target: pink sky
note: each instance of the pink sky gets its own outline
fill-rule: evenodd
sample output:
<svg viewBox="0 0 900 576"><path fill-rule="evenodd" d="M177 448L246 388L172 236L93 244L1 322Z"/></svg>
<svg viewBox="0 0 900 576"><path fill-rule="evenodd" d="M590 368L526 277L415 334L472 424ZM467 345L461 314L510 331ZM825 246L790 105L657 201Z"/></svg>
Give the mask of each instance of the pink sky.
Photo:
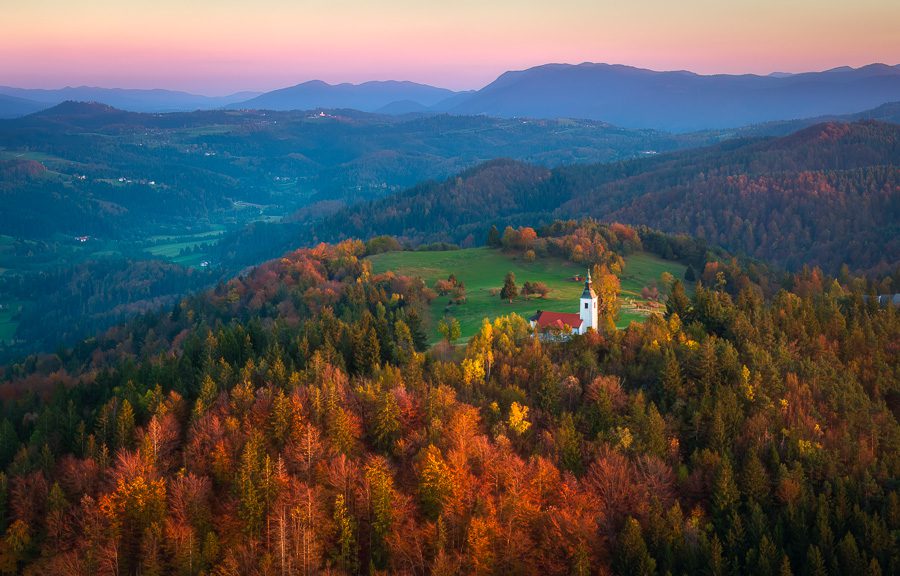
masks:
<svg viewBox="0 0 900 576"><path fill-rule="evenodd" d="M551 62L609 62L658 69L687 69L702 73L759 73L820 70L842 65L858 66L874 62L900 64L900 43L896 26L900 19L900 2L880 0L790 0L645 0L639 3L599 0L556 0L552 2L457 0L452 2L335 0L138 0L31 0L4 6L0 27L0 84L49 88L76 85L181 89L206 94L222 94L242 90L267 90L313 79L356 82L377 79L405 79L458 89L479 88L504 71Z"/></svg>

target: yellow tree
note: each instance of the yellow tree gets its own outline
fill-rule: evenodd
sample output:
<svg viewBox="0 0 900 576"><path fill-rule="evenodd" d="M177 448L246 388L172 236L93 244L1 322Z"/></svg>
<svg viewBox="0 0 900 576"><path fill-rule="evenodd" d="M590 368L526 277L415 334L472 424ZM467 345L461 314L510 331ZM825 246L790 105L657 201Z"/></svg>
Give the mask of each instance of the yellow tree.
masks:
<svg viewBox="0 0 900 576"><path fill-rule="evenodd" d="M611 332L615 330L615 323L618 318L619 310L619 295L621 288L619 278L614 274L604 265L594 267L593 275L594 279L594 289L598 296L598 315L599 325L607 332Z"/></svg>
<svg viewBox="0 0 900 576"><path fill-rule="evenodd" d="M481 329L470 341L467 351L467 357L473 358L478 356L480 359L485 371L485 378L490 379L492 365L494 360L493 350L494 334L494 330L490 321L486 317L482 323Z"/></svg>
<svg viewBox="0 0 900 576"><path fill-rule="evenodd" d="M522 405L514 401L510 407L508 422L509 428L518 435L522 435L530 428L531 424L527 419L529 410L528 406Z"/></svg>
<svg viewBox="0 0 900 576"><path fill-rule="evenodd" d="M451 496L453 489L453 478L452 471L446 463L439 449L431 443L425 451L422 461L420 476L419 493L423 510L429 519L437 519L441 514L445 504Z"/></svg>

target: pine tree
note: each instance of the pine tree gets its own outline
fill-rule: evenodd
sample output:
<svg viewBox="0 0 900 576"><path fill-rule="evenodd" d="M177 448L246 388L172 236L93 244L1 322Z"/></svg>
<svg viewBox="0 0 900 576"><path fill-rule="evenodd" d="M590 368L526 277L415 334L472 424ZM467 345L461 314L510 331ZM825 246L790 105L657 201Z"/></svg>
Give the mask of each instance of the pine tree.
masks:
<svg viewBox="0 0 900 576"><path fill-rule="evenodd" d="M709 557L709 572L711 576L723 576L727 573L725 560L723 556L723 548L717 534L713 534L710 544Z"/></svg>
<svg viewBox="0 0 900 576"><path fill-rule="evenodd" d="M117 447L126 448L130 448L133 442L135 423L135 415L130 402L125 398L120 407L116 419L116 427L115 442Z"/></svg>
<svg viewBox="0 0 900 576"><path fill-rule="evenodd" d="M716 350L715 340L712 336L708 336L702 343L700 347L699 362L698 366L700 382L702 384L704 393L712 391L717 383L718 373L718 360Z"/></svg>
<svg viewBox="0 0 900 576"><path fill-rule="evenodd" d="M779 576L793 576L793 572L792 572L789 558L787 554L783 554L781 565L780 564Z"/></svg>
<svg viewBox="0 0 900 576"><path fill-rule="evenodd" d="M218 388L216 383L210 375L206 374L202 381L200 391L194 407L194 416L198 417L204 414L209 408L215 400L218 394Z"/></svg>
<svg viewBox="0 0 900 576"><path fill-rule="evenodd" d="M684 321L689 318L691 303L690 299L687 295L683 285L678 279L672 284L671 292L666 301L666 318L676 315Z"/></svg>
<svg viewBox="0 0 900 576"><path fill-rule="evenodd" d="M566 412L561 418L559 427L555 436L559 458L559 464L562 469L568 470L577 474L581 472L583 467L582 454L582 449L583 437L577 430L571 413Z"/></svg>
<svg viewBox="0 0 900 576"><path fill-rule="evenodd" d="M655 404L651 402L648 407L644 421L641 427L642 438L646 451L661 458L665 457L667 446L665 421L659 412Z"/></svg>
<svg viewBox="0 0 900 576"><path fill-rule="evenodd" d="M352 574L356 573L357 562L355 528L355 523L347 508L344 495L339 493L335 498L333 518L337 532L337 549L335 555L338 567L348 574Z"/></svg>
<svg viewBox="0 0 900 576"><path fill-rule="evenodd" d="M771 489L769 477L763 464L759 458L755 450L751 450L746 460L741 478L743 493L749 498L763 504L767 501Z"/></svg>
<svg viewBox="0 0 900 576"><path fill-rule="evenodd" d="M290 399L279 389L276 393L272 403L272 408L270 416L270 425L272 432L272 436L279 446L283 446L289 437L291 432L294 418L293 413L293 407Z"/></svg>
<svg viewBox="0 0 900 576"><path fill-rule="evenodd" d="M656 569L656 562L649 554L646 543L643 538L640 525L636 519L629 517L619 535L614 551L613 567L618 574L638 575L642 576L654 574Z"/></svg>
<svg viewBox="0 0 900 576"><path fill-rule="evenodd" d="M394 513L393 506L394 494L393 481L385 460L381 458L373 458L366 470L366 480L369 484L370 494L370 501L372 516L372 561L376 568L383 570L387 562L387 552L385 540L392 527Z"/></svg>
<svg viewBox="0 0 900 576"><path fill-rule="evenodd" d="M428 346L428 336L422 327L422 322L418 313L414 309L407 312L405 321L410 331L415 350L421 352L427 350Z"/></svg>
<svg viewBox="0 0 900 576"><path fill-rule="evenodd" d="M508 272L504 279L504 284L501 290L500 295L501 299L506 300L510 303L515 298L518 296L518 288L515 282L515 276L512 272Z"/></svg>
<svg viewBox="0 0 900 576"><path fill-rule="evenodd" d="M261 473L261 440L258 435L253 435L246 443L242 454L236 482L238 491L239 505L239 516L243 522L245 531L252 536L258 536L261 532L265 511L265 500L259 485Z"/></svg>
<svg viewBox="0 0 900 576"><path fill-rule="evenodd" d="M668 348L666 350L662 378L662 384L668 398L672 401L683 396L684 392L684 386L680 366L677 357L672 349Z"/></svg>
<svg viewBox="0 0 900 576"><path fill-rule="evenodd" d="M775 546L767 536L762 535L759 546L757 550L757 574L760 576L775 576L777 571L776 565L779 566L777 550Z"/></svg>
<svg viewBox="0 0 900 576"><path fill-rule="evenodd" d="M727 526L727 521L733 508L737 504L739 497L739 491L734 481L732 469L729 459L723 456L714 484L712 499L713 509L722 527Z"/></svg>
<svg viewBox="0 0 900 576"><path fill-rule="evenodd" d="M806 567L806 573L810 576L826 576L828 573L823 556L819 548L814 545L810 545L807 550Z"/></svg>
<svg viewBox="0 0 900 576"><path fill-rule="evenodd" d="M746 547L746 536L741 515L737 509L733 509L731 515L726 534L726 543L731 554L742 557Z"/></svg>
<svg viewBox="0 0 900 576"><path fill-rule="evenodd" d="M395 356L398 364L405 365L412 358L415 353L415 346L413 340L412 334L408 325L402 320L398 319L394 324Z"/></svg>
<svg viewBox="0 0 900 576"><path fill-rule="evenodd" d="M860 574L864 572L866 567L864 563L855 539L852 533L848 531L838 545L838 558L840 562L842 573L847 574Z"/></svg>
<svg viewBox="0 0 900 576"><path fill-rule="evenodd" d="M496 225L492 225L488 233L487 238L487 245L490 247L496 248L501 246L501 236L499 231Z"/></svg>
<svg viewBox="0 0 900 576"><path fill-rule="evenodd" d="M356 331L353 341L353 362L358 372L362 374L371 374L380 365L381 355L380 344L375 329L367 322Z"/></svg>
<svg viewBox="0 0 900 576"><path fill-rule="evenodd" d="M398 438L401 430L400 414L400 410L395 397L391 391L386 391L382 396L378 410L375 416L375 423L374 436L376 444L383 449L389 449Z"/></svg>
<svg viewBox="0 0 900 576"><path fill-rule="evenodd" d="M328 433L336 449L343 453L348 455L352 453L355 445L355 440L353 432L353 426L350 413L340 406L336 406L335 408L329 411L328 422Z"/></svg>

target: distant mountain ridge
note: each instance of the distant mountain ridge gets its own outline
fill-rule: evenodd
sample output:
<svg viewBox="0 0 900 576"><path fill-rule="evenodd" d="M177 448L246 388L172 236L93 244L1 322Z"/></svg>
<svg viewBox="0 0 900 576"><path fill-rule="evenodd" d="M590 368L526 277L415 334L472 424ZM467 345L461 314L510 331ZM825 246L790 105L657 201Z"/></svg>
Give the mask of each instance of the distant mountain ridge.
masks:
<svg viewBox="0 0 900 576"><path fill-rule="evenodd" d="M415 110L425 110L455 95L455 91L407 81L371 81L358 84L344 83L334 85L318 80L313 80L289 87L265 93L249 100L229 105L228 108L251 109L264 109L281 111L292 110L309 110L321 108L348 108L368 112L373 112L394 106L402 108L403 112Z"/></svg>
<svg viewBox="0 0 900 576"><path fill-rule="evenodd" d="M332 84L317 79L263 93L238 93L221 97L210 97L176 91L69 87L57 90L24 89L0 86L0 118L18 117L68 100L94 101L132 112L182 112L200 110L231 109L288 111L293 110L348 109L388 115L426 114L483 115L504 118L560 119L571 118L601 121L624 128L651 129L679 132L730 129L744 126L851 115L900 100L900 65L873 64L857 68L841 67L819 72L794 73L774 72L768 75L702 75L687 71L657 71L616 64L584 63L580 64L548 64L505 73L480 90L460 92L419 83L395 80Z"/></svg>
<svg viewBox="0 0 900 576"><path fill-rule="evenodd" d="M628 128L649 128L681 132L709 129L729 128L771 121L854 113L900 99L900 67L877 64L856 68L842 67L825 71L785 75L701 75L686 71L660 72L621 65L584 63L579 65L549 64L520 71L506 72L495 81L458 103L449 111L458 114L482 114L491 116L544 118L567 117L600 120Z"/></svg>
<svg viewBox="0 0 900 576"><path fill-rule="evenodd" d="M24 99L39 104L39 108L31 109L28 113L53 106L68 101L97 102L132 112L147 112L151 113L185 111L221 108L233 102L241 101L256 96L257 92L241 92L226 96L214 97L194 94L186 92L161 89L135 89L105 88L84 86L55 89L30 89L5 86L0 86L0 95ZM4 104L0 100L0 117L11 117L20 116L25 114L6 114Z"/></svg>

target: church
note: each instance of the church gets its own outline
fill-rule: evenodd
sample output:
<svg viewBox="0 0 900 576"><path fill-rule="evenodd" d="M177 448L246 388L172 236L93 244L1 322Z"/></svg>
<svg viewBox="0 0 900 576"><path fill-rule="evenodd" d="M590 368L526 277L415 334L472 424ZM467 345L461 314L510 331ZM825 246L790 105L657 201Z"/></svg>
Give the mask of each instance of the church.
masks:
<svg viewBox="0 0 900 576"><path fill-rule="evenodd" d="M532 328L541 331L553 329L576 334L584 334L590 329L598 330L598 297L592 287L590 271L588 271L583 291L579 301L579 313L563 313L538 310L536 314L529 319Z"/></svg>

